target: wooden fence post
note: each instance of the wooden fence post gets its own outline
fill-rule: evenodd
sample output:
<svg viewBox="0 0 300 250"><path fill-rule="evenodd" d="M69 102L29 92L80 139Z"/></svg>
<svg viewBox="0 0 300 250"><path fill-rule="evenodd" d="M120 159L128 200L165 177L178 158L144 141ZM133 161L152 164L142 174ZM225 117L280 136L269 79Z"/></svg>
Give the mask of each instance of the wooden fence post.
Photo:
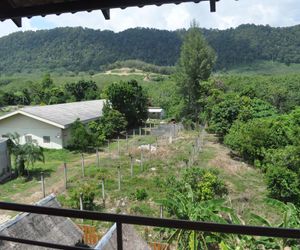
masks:
<svg viewBox="0 0 300 250"><path fill-rule="evenodd" d="M45 194L45 187L44 174L45 173L41 172L41 179L42 191L43 197L44 199L46 195Z"/></svg>
<svg viewBox="0 0 300 250"><path fill-rule="evenodd" d="M83 193L80 193L80 198L79 196L80 200L80 210L83 210Z"/></svg>
<svg viewBox="0 0 300 250"><path fill-rule="evenodd" d="M82 152L81 157L81 162L82 172L82 176L85 177L85 166L84 159L84 155Z"/></svg>
<svg viewBox="0 0 300 250"><path fill-rule="evenodd" d="M118 189L120 192L121 188L121 177L120 166L118 166Z"/></svg>
<svg viewBox="0 0 300 250"><path fill-rule="evenodd" d="M130 165L131 173L131 177L133 177L133 165L134 167L133 161L133 157L130 153Z"/></svg>
<svg viewBox="0 0 300 250"><path fill-rule="evenodd" d="M65 189L67 189L67 164L68 163L64 162L64 177L65 185Z"/></svg>
<svg viewBox="0 0 300 250"><path fill-rule="evenodd" d="M118 150L118 155L120 155L120 140L119 135L117 140Z"/></svg>
<svg viewBox="0 0 300 250"><path fill-rule="evenodd" d="M140 170L142 173L143 169L143 151L141 146L140 151Z"/></svg>
<svg viewBox="0 0 300 250"><path fill-rule="evenodd" d="M83 204L83 193L80 193L79 202L80 200L80 210L83 210L84 209ZM83 219L81 219L81 220L83 224Z"/></svg>
<svg viewBox="0 0 300 250"><path fill-rule="evenodd" d="M104 182L104 178L102 178L102 184L101 182L102 186L102 193L103 207L105 207L105 189Z"/></svg>
<svg viewBox="0 0 300 250"><path fill-rule="evenodd" d="M100 166L99 152L99 150L100 149L96 148L96 152L97 164L98 169Z"/></svg>

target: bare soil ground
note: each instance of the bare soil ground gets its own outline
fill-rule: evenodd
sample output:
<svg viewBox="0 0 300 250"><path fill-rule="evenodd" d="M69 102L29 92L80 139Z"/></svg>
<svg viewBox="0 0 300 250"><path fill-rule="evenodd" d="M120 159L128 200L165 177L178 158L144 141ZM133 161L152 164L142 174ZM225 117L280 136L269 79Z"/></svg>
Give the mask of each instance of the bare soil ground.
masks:
<svg viewBox="0 0 300 250"><path fill-rule="evenodd" d="M237 213L247 219L248 219L251 213L258 214L270 220L268 221L277 222L279 214L273 208L268 206L264 201L267 196L267 191L263 173L261 171L237 158L233 158L229 148L219 143L214 135L206 134L205 137L205 143L204 150L212 150L215 154L208 163L208 166L216 168L220 170L220 174L223 178L229 190L229 199L230 197L232 207L236 209Z"/></svg>

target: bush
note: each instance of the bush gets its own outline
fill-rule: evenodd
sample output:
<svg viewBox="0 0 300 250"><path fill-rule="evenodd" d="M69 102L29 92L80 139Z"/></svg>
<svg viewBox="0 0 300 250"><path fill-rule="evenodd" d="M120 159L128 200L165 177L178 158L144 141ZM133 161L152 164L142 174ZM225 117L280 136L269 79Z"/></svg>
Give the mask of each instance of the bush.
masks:
<svg viewBox="0 0 300 250"><path fill-rule="evenodd" d="M184 129L189 130L194 130L195 128L195 123L190 119L184 118L182 121L182 123L184 127Z"/></svg>
<svg viewBox="0 0 300 250"><path fill-rule="evenodd" d="M145 200L148 196L148 194L145 189L137 189L135 195L136 199L140 201Z"/></svg>
<svg viewBox="0 0 300 250"><path fill-rule="evenodd" d="M279 167L270 167L267 171L266 177L267 179L267 185L269 192L269 196L275 199L277 199L284 202L291 202L295 204L299 204L300 199L300 195L299 182L297 174L290 170L285 168Z"/></svg>
<svg viewBox="0 0 300 250"><path fill-rule="evenodd" d="M228 191L223 181L219 179L217 171L209 170L202 169L197 167L194 167L187 169L183 174L182 182L187 184L190 185L192 190L194 191L195 195L197 201L208 200L222 197L228 194Z"/></svg>
<svg viewBox="0 0 300 250"><path fill-rule="evenodd" d="M265 151L272 148L274 149L284 147L291 143L289 132L288 120L283 117L279 116L278 117L255 119L249 121L245 123L241 122L235 122L224 139L225 144L231 148L239 153L243 158L252 163L256 160L261 161L264 159L264 155Z"/></svg>
<svg viewBox="0 0 300 250"><path fill-rule="evenodd" d="M83 199L83 208L86 210L93 210L95 206L94 202L95 194L96 187L94 185L88 184L84 184L79 188L77 188L70 191L70 198L69 202L71 207L77 209L81 208L80 207L80 193L82 193Z"/></svg>

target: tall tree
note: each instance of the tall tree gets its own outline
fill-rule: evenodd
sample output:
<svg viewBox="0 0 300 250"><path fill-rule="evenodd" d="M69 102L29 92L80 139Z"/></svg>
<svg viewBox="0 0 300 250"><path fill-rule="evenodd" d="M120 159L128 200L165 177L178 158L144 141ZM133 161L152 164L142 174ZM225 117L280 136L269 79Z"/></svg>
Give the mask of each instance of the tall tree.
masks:
<svg viewBox="0 0 300 250"><path fill-rule="evenodd" d="M124 115L128 123L128 127L133 127L141 124L147 119L148 115L147 109L148 105L148 98L145 92L141 86L140 86L136 80L132 80L127 82L114 83L107 88L105 92L110 102L113 109L117 110Z"/></svg>
<svg viewBox="0 0 300 250"><path fill-rule="evenodd" d="M198 121L198 114L201 108L199 101L202 92L202 82L208 79L212 71L216 58L215 53L203 37L196 23L194 22L189 29L186 34L181 48L181 52L179 60L177 67L176 80L179 86L180 92L185 104L184 110L184 114L195 121Z"/></svg>

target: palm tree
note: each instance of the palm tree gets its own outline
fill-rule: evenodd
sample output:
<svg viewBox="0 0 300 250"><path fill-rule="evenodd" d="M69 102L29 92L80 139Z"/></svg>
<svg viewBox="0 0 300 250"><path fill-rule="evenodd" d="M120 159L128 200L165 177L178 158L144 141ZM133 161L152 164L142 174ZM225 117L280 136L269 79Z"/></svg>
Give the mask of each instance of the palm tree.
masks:
<svg viewBox="0 0 300 250"><path fill-rule="evenodd" d="M45 157L44 159L43 149L34 143L30 142L31 143L20 144L20 135L17 133L12 133L8 134L8 136L9 140L10 139L8 144L11 155L12 153L15 157L15 168L18 176L22 176L25 174L26 164L28 169L30 163L33 167L36 161L39 161L44 162Z"/></svg>

